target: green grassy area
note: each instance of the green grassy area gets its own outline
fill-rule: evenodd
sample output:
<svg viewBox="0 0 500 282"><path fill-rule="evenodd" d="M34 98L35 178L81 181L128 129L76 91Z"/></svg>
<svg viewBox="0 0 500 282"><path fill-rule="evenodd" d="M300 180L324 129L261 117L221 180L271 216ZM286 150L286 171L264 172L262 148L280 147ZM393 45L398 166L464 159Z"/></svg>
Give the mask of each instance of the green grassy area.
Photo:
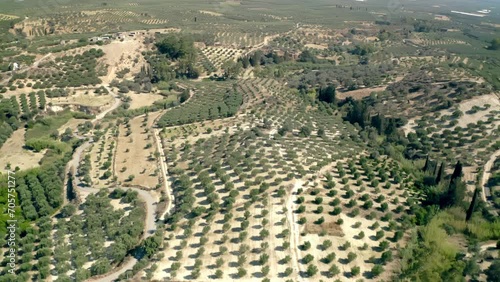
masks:
<svg viewBox="0 0 500 282"><path fill-rule="evenodd" d="M36 123L32 127L27 129L25 136L26 140L32 139L49 138L51 134L57 131L57 129L66 123L72 118L73 118L73 114L69 111L63 111L65 112L58 113L52 116L45 117L40 121Z"/></svg>

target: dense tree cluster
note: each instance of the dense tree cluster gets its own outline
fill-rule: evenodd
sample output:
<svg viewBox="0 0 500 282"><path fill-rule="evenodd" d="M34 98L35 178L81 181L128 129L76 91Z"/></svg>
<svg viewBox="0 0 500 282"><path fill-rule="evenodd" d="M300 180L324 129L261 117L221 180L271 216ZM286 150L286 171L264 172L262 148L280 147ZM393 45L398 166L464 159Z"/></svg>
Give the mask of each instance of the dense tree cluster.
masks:
<svg viewBox="0 0 500 282"><path fill-rule="evenodd" d="M247 68L251 66L254 67L263 65L274 64L279 64L287 61L291 61L292 57L290 53L286 52L282 55L280 55L276 52L271 52L265 53L260 50L257 50L251 54L238 58L238 61L242 63L243 68Z"/></svg>
<svg viewBox="0 0 500 282"><path fill-rule="evenodd" d="M443 208L453 206L462 206L466 190L465 184L462 179L463 171L462 165L460 161L458 161L455 166L452 175L448 177L445 174L445 164L434 161L427 157L425 164L422 170L424 174L423 178L416 182L416 186L425 190L427 196L425 202L428 205L438 205ZM443 181L448 178L450 180Z"/></svg>
<svg viewBox="0 0 500 282"><path fill-rule="evenodd" d="M217 92L203 93L194 94L193 98L189 102L167 112L159 119L157 124L161 127L189 123L211 119L214 119L233 116L237 111L243 102L243 97L241 93L233 91L232 89L222 90L224 89L216 89ZM221 93L220 91L226 91Z"/></svg>
<svg viewBox="0 0 500 282"><path fill-rule="evenodd" d="M194 47L194 41L190 37L178 35L168 35L155 44L155 45L160 53L165 55L171 59L174 60L192 57L196 57L196 51Z"/></svg>
<svg viewBox="0 0 500 282"><path fill-rule="evenodd" d="M362 100L355 100L350 97L343 102L343 105L347 106L347 113L345 119L350 122L354 124L358 124L361 128L366 129L370 127L375 129L379 134L384 134L389 136L398 134L397 128L405 124L406 122L403 118L387 117L380 114L376 114L372 106L372 102L368 99Z"/></svg>
<svg viewBox="0 0 500 282"><path fill-rule="evenodd" d="M487 48L490 50L500 50L500 38L496 38L492 40L491 39L490 46Z"/></svg>
<svg viewBox="0 0 500 282"><path fill-rule="evenodd" d="M148 76L151 77L151 82L156 83L160 81L168 81L174 78L197 78L199 75L199 70L195 67L197 54L196 50L194 46L194 42L192 38L184 35L169 35L160 39L155 45L158 52L149 52L144 54L146 59L150 65L152 71L148 71ZM175 61L175 66L170 62Z"/></svg>
<svg viewBox="0 0 500 282"><path fill-rule="evenodd" d="M17 191L25 219L34 220L39 217L47 216L55 209L59 207L62 202L62 194L63 184L59 169L60 169L61 164L46 166L43 170L33 170L28 173L17 181Z"/></svg>
<svg viewBox="0 0 500 282"><path fill-rule="evenodd" d="M331 66L319 69L307 68L301 75L292 77L289 81L289 87L296 88L301 91L306 92L312 89L332 84L338 85L346 90L355 90L362 86L371 87L380 84L383 80L395 67L391 64L381 64L379 65L373 65L363 66L359 65L351 66Z"/></svg>

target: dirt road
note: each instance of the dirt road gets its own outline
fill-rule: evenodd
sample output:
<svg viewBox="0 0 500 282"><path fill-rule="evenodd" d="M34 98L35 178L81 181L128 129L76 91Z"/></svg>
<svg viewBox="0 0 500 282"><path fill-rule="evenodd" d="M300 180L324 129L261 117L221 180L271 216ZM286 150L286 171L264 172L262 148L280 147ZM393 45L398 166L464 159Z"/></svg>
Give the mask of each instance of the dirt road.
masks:
<svg viewBox="0 0 500 282"><path fill-rule="evenodd" d="M158 129L154 129L154 134L157 146L157 149L160 154L160 164L162 172L165 192L167 197L167 205L165 210L163 214L158 216L160 219L164 218L167 213L170 213L174 199L174 196L172 195L168 179L168 166L161 139L159 135L159 133Z"/></svg>
<svg viewBox="0 0 500 282"><path fill-rule="evenodd" d="M497 150L497 151L493 153L490 157L490 158L486 163L483 169L482 181L481 185L482 189L482 198L485 203L489 204L486 197L486 193L490 194L489 187L486 186L487 182L491 175L491 170L495 160L499 157L500 157L500 150Z"/></svg>
<svg viewBox="0 0 500 282"><path fill-rule="evenodd" d="M297 223L297 219L293 211L294 207L295 194L298 189L302 187L303 183L302 180L296 180L293 188L290 192L286 205L287 211L287 220L289 225L290 235L290 243L291 257L292 267L297 278L297 281L301 282L305 281L300 274L301 270L299 261L301 260L299 249L298 250L300 233L299 226Z"/></svg>

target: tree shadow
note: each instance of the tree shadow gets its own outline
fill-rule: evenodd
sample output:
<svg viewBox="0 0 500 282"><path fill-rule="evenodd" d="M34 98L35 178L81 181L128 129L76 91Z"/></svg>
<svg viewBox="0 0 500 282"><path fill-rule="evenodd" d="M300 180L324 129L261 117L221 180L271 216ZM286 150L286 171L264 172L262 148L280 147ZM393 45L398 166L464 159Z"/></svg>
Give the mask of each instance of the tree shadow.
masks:
<svg viewBox="0 0 500 282"><path fill-rule="evenodd" d="M340 258L338 259L339 263L346 265L349 264L349 260L345 258Z"/></svg>

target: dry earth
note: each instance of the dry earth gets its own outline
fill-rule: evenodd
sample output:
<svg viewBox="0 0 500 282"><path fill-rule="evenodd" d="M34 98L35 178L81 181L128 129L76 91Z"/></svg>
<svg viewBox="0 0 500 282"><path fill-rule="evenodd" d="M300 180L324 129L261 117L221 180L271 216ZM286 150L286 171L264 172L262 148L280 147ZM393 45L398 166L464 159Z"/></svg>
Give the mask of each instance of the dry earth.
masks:
<svg viewBox="0 0 500 282"><path fill-rule="evenodd" d="M0 149L0 167L3 168L10 163L12 168L18 167L23 170L30 168L37 167L39 162L43 157L45 153L45 149L41 152L37 153L27 150L22 147L25 142L25 137L24 139L25 129L21 128L14 132L10 138L6 141Z"/></svg>

